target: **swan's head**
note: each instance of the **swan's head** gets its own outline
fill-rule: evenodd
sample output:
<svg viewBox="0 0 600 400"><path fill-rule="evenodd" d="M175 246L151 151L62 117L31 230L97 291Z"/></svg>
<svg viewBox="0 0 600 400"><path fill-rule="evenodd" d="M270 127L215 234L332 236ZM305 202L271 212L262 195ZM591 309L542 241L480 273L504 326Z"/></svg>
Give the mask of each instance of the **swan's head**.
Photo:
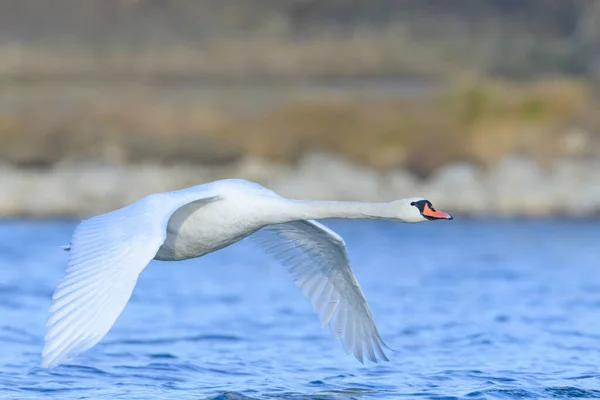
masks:
<svg viewBox="0 0 600 400"><path fill-rule="evenodd" d="M420 197L416 197L414 198L410 198L399 200L392 202L393 206L398 209L398 213L402 221L414 223L440 219L447 220L451 220L454 218L450 214L437 210L428 199Z"/></svg>

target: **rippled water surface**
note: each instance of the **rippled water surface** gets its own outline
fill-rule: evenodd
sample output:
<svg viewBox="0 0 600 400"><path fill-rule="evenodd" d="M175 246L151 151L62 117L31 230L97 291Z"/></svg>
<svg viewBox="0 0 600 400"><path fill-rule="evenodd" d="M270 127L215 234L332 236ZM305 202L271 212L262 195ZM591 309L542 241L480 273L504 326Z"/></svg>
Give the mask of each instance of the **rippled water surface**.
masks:
<svg viewBox="0 0 600 400"><path fill-rule="evenodd" d="M152 262L141 276L130 303L105 340L71 364L50 370L39 368L46 315L52 292L62 275L67 254L58 247L68 243L76 221L0 221L0 398L123 399L288 398L292 399L503 398L600 398L600 222L590 221L470 221L460 220L409 225L375 221L324 221L346 239L355 273L370 303L384 340L394 349L389 363L363 365L344 353L327 329L321 329L309 306L284 270L247 240L203 258L175 263Z"/></svg>

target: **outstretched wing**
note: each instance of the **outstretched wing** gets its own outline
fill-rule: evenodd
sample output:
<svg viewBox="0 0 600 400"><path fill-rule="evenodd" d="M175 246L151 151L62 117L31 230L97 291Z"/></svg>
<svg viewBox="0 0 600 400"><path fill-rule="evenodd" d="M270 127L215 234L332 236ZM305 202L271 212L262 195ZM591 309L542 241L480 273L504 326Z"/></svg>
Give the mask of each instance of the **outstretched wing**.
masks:
<svg viewBox="0 0 600 400"><path fill-rule="evenodd" d="M318 315L323 327L329 325L335 338L340 339L347 354L353 353L362 364L364 356L374 362L381 360L389 361L382 348L384 344L377 329L365 297L357 282L351 269L344 241L340 236L323 225L315 221L296 221L287 223L271 225L263 228L252 236L267 252L273 255L287 267L293 276L296 283L310 302L314 310Z"/></svg>
<svg viewBox="0 0 600 400"><path fill-rule="evenodd" d="M52 367L65 362L96 345L108 332L128 302L140 273L154 257L166 238L166 228L170 217L178 208L191 203L205 204L218 198L200 190L187 190L175 192L151 195L121 209L91 218L80 223L73 234L66 274L54 292L45 338L42 367Z"/></svg>

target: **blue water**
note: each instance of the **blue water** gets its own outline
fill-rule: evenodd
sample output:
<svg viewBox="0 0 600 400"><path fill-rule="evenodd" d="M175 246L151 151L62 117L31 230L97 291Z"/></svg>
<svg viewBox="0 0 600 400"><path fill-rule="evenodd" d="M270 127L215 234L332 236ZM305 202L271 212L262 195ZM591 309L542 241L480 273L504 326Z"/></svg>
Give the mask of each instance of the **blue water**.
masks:
<svg viewBox="0 0 600 400"><path fill-rule="evenodd" d="M199 259L176 263L152 262L142 274L131 301L110 333L99 345L68 365L49 370L39 368L46 315L53 289L62 276L67 254L57 247L68 243L76 221L0 221L0 398L127 399L283 398L287 399L516 398L600 398L600 221L475 221L459 220L409 225L375 221L324 221L346 239L355 272L369 301L384 340L394 349L389 363L363 365L343 352L341 347L319 323L287 272L247 241Z"/></svg>

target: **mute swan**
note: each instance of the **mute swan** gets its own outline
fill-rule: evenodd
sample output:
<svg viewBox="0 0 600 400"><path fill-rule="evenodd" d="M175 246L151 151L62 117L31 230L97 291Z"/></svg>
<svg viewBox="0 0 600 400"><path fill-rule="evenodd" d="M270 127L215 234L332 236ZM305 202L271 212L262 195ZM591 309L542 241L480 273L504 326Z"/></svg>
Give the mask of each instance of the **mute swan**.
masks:
<svg viewBox="0 0 600 400"><path fill-rule="evenodd" d="M452 219L451 215L434 209L428 200L421 198L408 198L387 203L292 200L284 198L258 184L244 180L227 179L176 191L149 195L123 208L82 221L75 230L70 245L64 249L70 251L66 273L53 295L42 354L42 367L53 367L66 362L97 344L108 332L128 302L140 273L151 260L174 261L198 257L230 245L250 235L269 253L282 260L318 315L322 326L329 325L335 338L341 340L347 354L353 353L362 364L364 356L373 362L388 360L382 348L384 344L376 327L367 301L352 272L343 239L334 232L312 219L333 218L364 218L387 219L413 223L437 219Z"/></svg>

